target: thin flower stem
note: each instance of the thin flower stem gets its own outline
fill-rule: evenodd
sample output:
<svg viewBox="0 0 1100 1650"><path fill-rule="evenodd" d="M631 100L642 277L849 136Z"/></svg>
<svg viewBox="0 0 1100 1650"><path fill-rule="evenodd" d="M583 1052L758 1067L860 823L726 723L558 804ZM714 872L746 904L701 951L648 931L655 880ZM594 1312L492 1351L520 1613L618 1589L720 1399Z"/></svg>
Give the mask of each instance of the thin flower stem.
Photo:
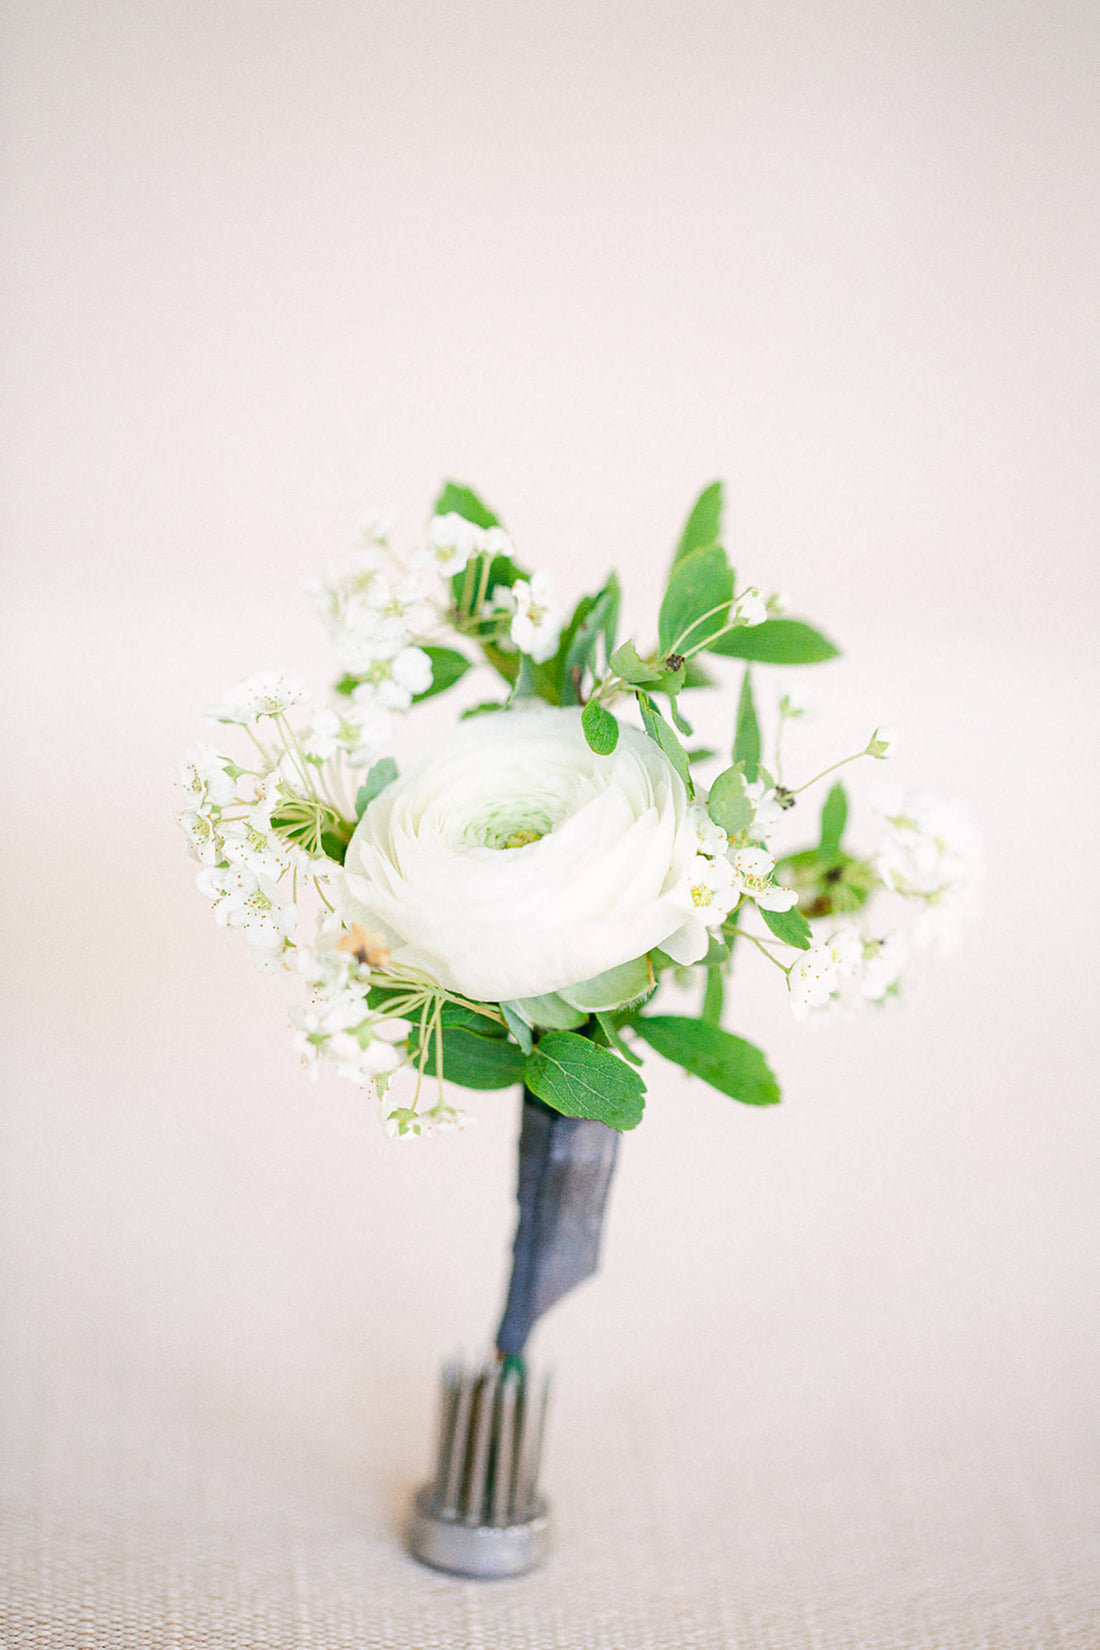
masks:
<svg viewBox="0 0 1100 1650"><path fill-rule="evenodd" d="M742 930L743 937L752 942L785 976L789 977L790 969L794 965L785 966L767 947L758 937L746 931Z"/></svg>
<svg viewBox="0 0 1100 1650"><path fill-rule="evenodd" d="M320 885L319 879L315 876L313 879L316 891L322 902L330 913L334 913L334 907L326 897Z"/></svg>
<svg viewBox="0 0 1100 1650"><path fill-rule="evenodd" d="M724 611L728 611L731 605L732 599L718 604L697 617L689 624L672 645L668 652L690 656L681 645L691 633L707 620ZM735 626L728 626L725 628L735 628ZM692 652L696 650L693 646Z"/></svg>
<svg viewBox="0 0 1100 1650"><path fill-rule="evenodd" d="M828 767L789 794L798 796L803 791L809 788L823 778L845 765L869 754L865 749L846 757Z"/></svg>

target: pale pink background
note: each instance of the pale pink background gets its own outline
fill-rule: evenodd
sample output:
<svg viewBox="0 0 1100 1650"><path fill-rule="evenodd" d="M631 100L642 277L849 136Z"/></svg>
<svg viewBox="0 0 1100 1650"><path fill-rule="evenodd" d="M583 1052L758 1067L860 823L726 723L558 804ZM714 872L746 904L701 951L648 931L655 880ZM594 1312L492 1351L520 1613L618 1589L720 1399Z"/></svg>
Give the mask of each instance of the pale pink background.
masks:
<svg viewBox="0 0 1100 1650"><path fill-rule="evenodd" d="M1096 1646L1097 1594L1095 839L1097 19L1090 4L455 5L31 3L7 7L7 705L19 713L5 770L8 1079L5 1118L7 1513L0 1615L13 1645L775 1646ZM762 968L742 971L730 1023L766 1046L787 1090L783 1108L756 1115L652 1062L649 1117L625 1146L601 1277L548 1322L541 1341L560 1388L549 1477L561 1524L558 1556L542 1576L486 1592L426 1575L401 1555L395 1521L427 1458L435 1361L490 1329L510 1239L514 1100L487 1094L463 1137L399 1150L352 1088L302 1080L282 1028L286 995L212 927L171 820L173 764L220 690L247 670L288 663L323 684L331 666L298 581L344 554L367 507L395 502L412 536L445 473L482 488L535 565L551 564L570 596L619 565L633 625L644 630L682 513L703 481L728 478L730 545L741 570L837 635L847 659L804 676L820 714L792 743L807 765L892 720L903 736L894 776L973 801L988 841L985 921L956 960L924 970L906 1013L822 1034L795 1025ZM699 722L728 738L729 706L715 695Z"/></svg>

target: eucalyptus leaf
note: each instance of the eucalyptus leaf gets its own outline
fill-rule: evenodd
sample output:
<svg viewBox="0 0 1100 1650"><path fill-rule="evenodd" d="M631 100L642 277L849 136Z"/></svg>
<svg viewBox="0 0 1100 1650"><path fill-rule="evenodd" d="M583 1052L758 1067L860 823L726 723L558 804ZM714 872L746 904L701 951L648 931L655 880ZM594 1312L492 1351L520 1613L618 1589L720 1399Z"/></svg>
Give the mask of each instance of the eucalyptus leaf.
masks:
<svg viewBox="0 0 1100 1650"><path fill-rule="evenodd" d="M679 561L696 549L717 543L721 536L721 520L723 504L723 484L719 481L711 484L704 489L694 505L683 530L674 560Z"/></svg>
<svg viewBox="0 0 1100 1650"><path fill-rule="evenodd" d="M802 950L810 949L812 942L812 933L808 922L796 905L788 911L771 911L759 906L760 913L771 933L787 944Z"/></svg>
<svg viewBox="0 0 1100 1650"><path fill-rule="evenodd" d="M822 809L821 822L820 855L827 860L835 860L841 852L841 843L848 816L848 803L845 789L841 783L835 783L829 792Z"/></svg>
<svg viewBox="0 0 1100 1650"><path fill-rule="evenodd" d="M557 994L573 1007L588 1012L612 1010L637 1001L653 989L655 978L647 956L642 957L618 966L592 979L570 987L561 989Z"/></svg>
<svg viewBox="0 0 1100 1650"><path fill-rule="evenodd" d="M751 784L758 777L761 748L761 740L753 696L750 669L746 668L740 694L733 755L735 764L743 762L745 779Z"/></svg>
<svg viewBox="0 0 1100 1650"><path fill-rule="evenodd" d="M593 1119L621 1131L635 1127L642 1120L645 1086L640 1076L613 1053L588 1039L566 1031L550 1031L537 1042L525 1064L524 1083L541 1100L565 1115Z"/></svg>
<svg viewBox="0 0 1100 1650"><path fill-rule="evenodd" d="M707 747L697 747L686 751L688 762L693 765L705 762L715 757L718 753L715 749Z"/></svg>
<svg viewBox="0 0 1100 1650"><path fill-rule="evenodd" d="M759 626L740 627L728 632L709 645L709 650L725 656L780 665L802 665L823 662L839 655L839 650L827 637L803 621L782 618L767 620Z"/></svg>
<svg viewBox="0 0 1100 1650"><path fill-rule="evenodd" d="M429 656L432 666L432 682L429 688L414 696L414 703L419 703L449 688L459 681L471 667L472 661L456 650L427 644L423 649Z"/></svg>
<svg viewBox="0 0 1100 1650"><path fill-rule="evenodd" d="M397 778L398 770L394 757L387 756L382 758L369 769L365 781L358 789L356 799L356 818L361 818L367 807L383 790Z"/></svg>
<svg viewBox="0 0 1100 1650"><path fill-rule="evenodd" d="M736 836L748 828L754 816L754 805L747 792L743 768L739 764L721 772L710 786L707 805L710 818L731 836Z"/></svg>
<svg viewBox="0 0 1100 1650"><path fill-rule="evenodd" d="M724 550L717 544L710 544L693 550L674 563L659 614L659 645L662 655L701 644L725 622L733 592L733 576Z"/></svg>
<svg viewBox="0 0 1100 1650"><path fill-rule="evenodd" d="M581 717L582 729L589 747L599 755L610 755L618 744L619 726L613 714L593 699L585 707Z"/></svg>
<svg viewBox="0 0 1100 1650"><path fill-rule="evenodd" d="M751 1043L700 1020L677 1016L641 1016L632 1022L632 1029L645 1039L657 1052L731 1097L746 1104L767 1105L780 1101L780 1090L761 1050Z"/></svg>

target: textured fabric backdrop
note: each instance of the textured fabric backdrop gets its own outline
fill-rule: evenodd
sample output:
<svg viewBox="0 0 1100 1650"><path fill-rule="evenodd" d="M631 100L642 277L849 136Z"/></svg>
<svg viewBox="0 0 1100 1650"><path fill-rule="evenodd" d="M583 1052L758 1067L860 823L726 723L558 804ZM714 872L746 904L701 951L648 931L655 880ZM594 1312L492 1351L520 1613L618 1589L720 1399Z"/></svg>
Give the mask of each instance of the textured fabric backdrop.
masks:
<svg viewBox="0 0 1100 1650"><path fill-rule="evenodd" d="M8 331L5 705L20 714L5 773L1 1642L14 1650L198 1650L1095 1650L1100 1643L1095 1036L1095 519L1096 12L1091 5L541 4L17 3L7 8ZM402 1552L401 1524L430 1452L438 1361L487 1340L500 1302L511 1232L517 1097L475 1097L476 1128L420 1147L390 1144L354 1089L303 1081L284 1030L288 994L209 921L171 818L173 763L224 686L249 670L285 663L324 683L332 667L298 581L344 553L367 506L396 502L411 536L444 473L477 484L570 597L619 564L632 627L644 630L682 514L701 483L728 477L733 559L837 637L848 657L803 677L819 718L792 731L788 760L803 774L892 720L903 736L893 778L973 801L990 850L986 916L958 958L921 967L906 1011L825 1032L796 1025L763 966L740 966L727 1022L769 1050L785 1104L758 1115L651 1059L648 1118L623 1144L601 1275L548 1317L537 1347L558 1381L546 1466L558 1544L541 1574L479 1588L420 1569ZM738 671L697 709L702 737L726 742ZM426 709L417 742L448 724L448 705Z"/></svg>

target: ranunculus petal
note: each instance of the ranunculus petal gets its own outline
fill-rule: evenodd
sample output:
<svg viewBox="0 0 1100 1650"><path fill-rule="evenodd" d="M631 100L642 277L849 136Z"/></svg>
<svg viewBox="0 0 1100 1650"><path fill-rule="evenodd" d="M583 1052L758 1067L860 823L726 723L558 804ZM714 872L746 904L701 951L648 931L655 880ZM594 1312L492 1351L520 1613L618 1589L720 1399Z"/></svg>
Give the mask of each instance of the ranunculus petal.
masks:
<svg viewBox="0 0 1100 1650"><path fill-rule="evenodd" d="M419 760L369 805L347 851L345 878L350 915L384 931L396 962L423 969L448 988L487 1002L542 995L599 975L664 943L693 915L685 874L698 849L684 786L659 748L640 731L624 726L616 750L608 757L591 752L581 730L580 711L539 705L461 723L442 748Z"/></svg>

